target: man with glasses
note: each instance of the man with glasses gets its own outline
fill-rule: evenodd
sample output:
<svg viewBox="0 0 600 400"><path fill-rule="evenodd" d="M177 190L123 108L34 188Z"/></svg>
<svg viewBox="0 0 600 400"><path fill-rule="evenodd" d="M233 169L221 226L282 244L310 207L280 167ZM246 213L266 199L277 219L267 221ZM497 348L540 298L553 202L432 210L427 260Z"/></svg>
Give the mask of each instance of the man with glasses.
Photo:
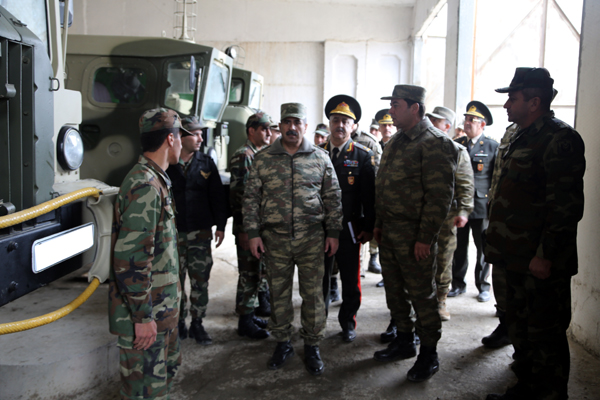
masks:
<svg viewBox="0 0 600 400"><path fill-rule="evenodd" d="M467 148L472 163L475 187L474 198L474 210L469 216L467 224L457 230L457 248L454 254L454 262L452 270L452 287L447 297L455 297L466 292L466 283L465 278L468 268L469 233L472 229L472 234L477 250L477 257L475 265L475 283L479 293L476 299L481 302L486 302L490 300L489 292L491 285L488 279L490 272L490 265L484 260L482 240L482 234L488 226L488 209L489 193L498 146L497 141L483 134L485 127L493 124L492 116L487 106L478 101L470 101L467 106L464 125L466 136L456 139L456 142Z"/></svg>

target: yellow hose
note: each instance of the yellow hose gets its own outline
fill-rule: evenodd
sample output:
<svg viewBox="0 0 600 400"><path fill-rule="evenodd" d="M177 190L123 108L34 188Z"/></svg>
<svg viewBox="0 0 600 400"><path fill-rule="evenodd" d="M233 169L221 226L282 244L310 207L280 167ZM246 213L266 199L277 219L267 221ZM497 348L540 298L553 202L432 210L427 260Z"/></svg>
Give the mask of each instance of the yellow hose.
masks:
<svg viewBox="0 0 600 400"><path fill-rule="evenodd" d="M86 301L97 288L101 282L95 277L86 290L73 301L67 305L55 311L38 317L16 322L0 324L0 335L18 332L31 329L48 324L66 316Z"/></svg>
<svg viewBox="0 0 600 400"><path fill-rule="evenodd" d="M92 196L98 198L102 192L96 188L85 188L66 194L23 211L0 217L0 229L6 228L26 221L42 215L81 198ZM97 288L101 282L95 277L86 290L73 301L66 306L58 310L38 317L16 322L0 324L0 335L18 332L31 329L48 324L66 316L86 301Z"/></svg>
<svg viewBox="0 0 600 400"><path fill-rule="evenodd" d="M92 196L96 198L100 197L101 191L96 188L84 188L61 196L25 210L21 211L1 217L0 218L0 229L6 228L26 221L47 213L71 202L81 198Z"/></svg>

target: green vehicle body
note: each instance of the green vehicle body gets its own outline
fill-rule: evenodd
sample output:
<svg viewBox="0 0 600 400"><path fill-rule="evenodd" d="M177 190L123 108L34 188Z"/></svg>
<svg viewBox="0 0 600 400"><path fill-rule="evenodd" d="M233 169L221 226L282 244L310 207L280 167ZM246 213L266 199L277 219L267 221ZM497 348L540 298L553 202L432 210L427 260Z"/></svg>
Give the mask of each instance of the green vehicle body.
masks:
<svg viewBox="0 0 600 400"><path fill-rule="evenodd" d="M224 53L214 48L178 40L163 38L123 37L80 35L70 35L68 44L66 88L82 92L83 114L80 130L84 144L85 155L81 170L81 178L94 178L118 187L140 154L138 119L144 111L152 108L163 107L174 109L182 116L197 115L206 126L202 150L211 155L222 172L226 170L228 130L216 129L226 107L230 88L233 60ZM190 71L194 62L196 71ZM194 74L197 78L194 86Z"/></svg>

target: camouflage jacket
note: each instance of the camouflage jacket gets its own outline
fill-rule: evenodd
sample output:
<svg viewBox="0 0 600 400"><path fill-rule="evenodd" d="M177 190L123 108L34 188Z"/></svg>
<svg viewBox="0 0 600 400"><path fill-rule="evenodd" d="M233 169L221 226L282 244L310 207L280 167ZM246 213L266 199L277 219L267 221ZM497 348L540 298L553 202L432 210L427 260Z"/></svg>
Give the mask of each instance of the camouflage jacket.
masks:
<svg viewBox="0 0 600 400"><path fill-rule="evenodd" d="M297 152L293 156L286 152L279 137L274 143L256 154L243 197L243 208L244 228L250 239L259 236L260 231L267 230L296 239L302 238L316 225L324 224L328 237L338 238L342 227L341 190L331 161L326 151L309 143L305 138Z"/></svg>
<svg viewBox="0 0 600 400"><path fill-rule="evenodd" d="M458 149L445 134L433 126L428 118L424 118L408 132L401 131L394 135L385 148L376 182L376 227L381 229L384 223L405 223L418 225L416 241L431 244L437 241L437 236L447 216L453 201L454 194L455 174L457 169Z"/></svg>
<svg viewBox="0 0 600 400"><path fill-rule="evenodd" d="M447 218L453 218L456 216L462 216L468 218L474 208L474 178L471 164L471 160L466 148L456 143L455 144L459 149L459 153L457 165L457 170L455 176L454 203L451 210Z"/></svg>
<svg viewBox="0 0 600 400"><path fill-rule="evenodd" d="M378 142L376 137L369 133L356 130L351 135L351 139L360 144L372 150L374 158L375 173L377 173L380 164L381 158L383 152L382 147Z"/></svg>
<svg viewBox="0 0 600 400"><path fill-rule="evenodd" d="M134 323L146 323L156 320L158 332L174 328L178 321L178 306L180 295L178 269L177 237L170 180L164 171L150 159L140 156L138 162L126 176L121 186L115 203L112 233L112 266L109 279L109 322L111 334L134 336Z"/></svg>
<svg viewBox="0 0 600 400"><path fill-rule="evenodd" d="M535 121L532 125L513 134L507 146L502 149L503 158L490 209L490 222L486 234L485 256L488 262L506 261L508 269L519 272L527 272L531 259L535 256L552 261L552 271L573 274L577 274L577 256L576 237L578 221L582 218L584 201L583 188L583 177L585 170L584 144L579 134L572 128L560 120L556 119L552 111Z"/></svg>
<svg viewBox="0 0 600 400"><path fill-rule="evenodd" d="M233 216L233 224L232 231L234 235L244 232L243 225L242 203L244 192L250 173L255 154L258 150L254 144L248 139L245 145L237 149L231 157L229 168L231 175L229 199Z"/></svg>
<svg viewBox="0 0 600 400"><path fill-rule="evenodd" d="M504 155L508 149L510 141L514 135L518 132L520 128L516 124L512 124L508 126L503 137L502 138L498 147L498 151L495 162L489 194L490 205L493 200L501 170L503 166L504 162ZM488 211L488 219L489 217L489 209Z"/></svg>

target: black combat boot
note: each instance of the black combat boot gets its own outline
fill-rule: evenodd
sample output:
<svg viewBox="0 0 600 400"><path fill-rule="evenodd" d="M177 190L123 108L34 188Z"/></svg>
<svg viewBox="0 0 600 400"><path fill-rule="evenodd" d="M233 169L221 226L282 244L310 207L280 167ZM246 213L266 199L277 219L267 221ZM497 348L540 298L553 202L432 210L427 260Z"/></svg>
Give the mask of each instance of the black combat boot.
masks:
<svg viewBox="0 0 600 400"><path fill-rule="evenodd" d="M283 366L287 359L294 355L294 351L292 346L289 340L284 342L278 342L274 353L267 365L269 369L274 370L281 368Z"/></svg>
<svg viewBox="0 0 600 400"><path fill-rule="evenodd" d="M324 369L324 364L321 359L319 347L316 345L310 345L304 344L304 351L305 355L304 357L305 365L308 372L315 376L321 375Z"/></svg>
<svg viewBox="0 0 600 400"><path fill-rule="evenodd" d="M254 313L252 313L252 320L256 326L257 326L262 329L263 329L267 328L268 322L267 320L260 318L254 315Z"/></svg>
<svg viewBox="0 0 600 400"><path fill-rule="evenodd" d="M499 348L508 345L512 344L512 343L508 335L508 332L505 320L505 317L500 317L500 323L494 331L489 335L483 338L482 337L482 342L485 347L492 348Z"/></svg>
<svg viewBox="0 0 600 400"><path fill-rule="evenodd" d="M268 317L271 315L271 311L270 298L269 292L268 290L264 292L258 292L258 294L259 306L255 308L255 315L264 317Z"/></svg>
<svg viewBox="0 0 600 400"><path fill-rule="evenodd" d="M198 344L203 345L208 345L212 344L212 339L209 335L205 330L202 324L202 319L198 318L193 318L189 330L189 337L195 339Z"/></svg>
<svg viewBox="0 0 600 400"><path fill-rule="evenodd" d="M188 336L188 330L185 323L185 320L179 320L178 325L178 334L180 339L182 340L187 338Z"/></svg>
<svg viewBox="0 0 600 400"><path fill-rule="evenodd" d="M414 332L407 333L401 332L397 332L397 337L390 343L386 349L375 352L374 357L376 360L386 362L410 358L416 356L416 346L414 340Z"/></svg>
<svg viewBox="0 0 600 400"><path fill-rule="evenodd" d="M338 289L337 278L334 276L331 277L330 296L330 303L332 303L340 300L339 287Z"/></svg>
<svg viewBox="0 0 600 400"><path fill-rule="evenodd" d="M377 259L378 255L379 254L371 254L368 266L368 271L377 274L381 274L382 270L380 265Z"/></svg>
<svg viewBox="0 0 600 400"><path fill-rule="evenodd" d="M421 345L420 352L414 365L408 372L407 375L408 380L412 382L421 382L430 379L439 369L439 362L436 347L432 347Z"/></svg>
<svg viewBox="0 0 600 400"><path fill-rule="evenodd" d="M259 328L253 321L253 313L249 314L239 316L238 329L238 336L246 336L252 339L265 339L269 337L269 333L263 329Z"/></svg>
<svg viewBox="0 0 600 400"><path fill-rule="evenodd" d="M397 334L397 329L395 321L392 318L385 332L380 334L380 339L383 344L392 342L396 338Z"/></svg>

